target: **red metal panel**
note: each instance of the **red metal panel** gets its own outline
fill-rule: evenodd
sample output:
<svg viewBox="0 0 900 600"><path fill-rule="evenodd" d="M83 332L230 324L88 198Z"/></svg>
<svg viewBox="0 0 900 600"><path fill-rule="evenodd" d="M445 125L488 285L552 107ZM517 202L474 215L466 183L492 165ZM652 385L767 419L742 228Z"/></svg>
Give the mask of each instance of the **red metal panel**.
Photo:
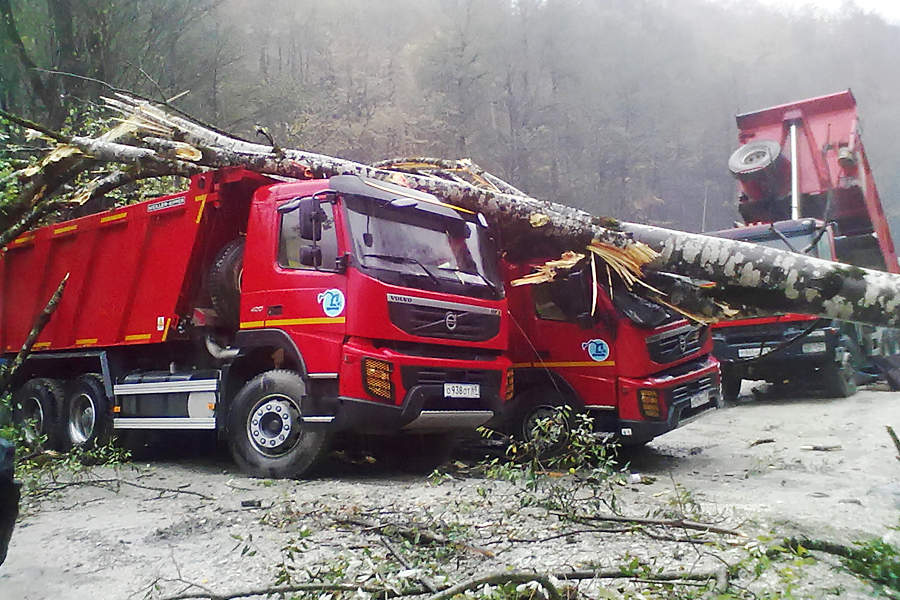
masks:
<svg viewBox="0 0 900 600"><path fill-rule="evenodd" d="M188 270L202 224L212 221L202 219L201 206L207 196L194 187L189 191L158 198L119 209L45 227L25 234L9 245L2 259L3 302L0 327L5 352L12 352L23 342L34 318L65 274L70 276L62 301L36 346L37 350L143 343L161 341L166 333L166 325L177 313L179 299L188 285L194 285L197 275Z"/></svg>

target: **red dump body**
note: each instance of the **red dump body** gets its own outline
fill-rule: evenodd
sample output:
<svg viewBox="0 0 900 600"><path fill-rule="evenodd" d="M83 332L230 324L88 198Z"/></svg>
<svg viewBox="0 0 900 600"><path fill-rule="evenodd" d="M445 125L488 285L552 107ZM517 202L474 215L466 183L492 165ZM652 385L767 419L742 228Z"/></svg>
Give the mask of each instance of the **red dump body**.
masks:
<svg viewBox="0 0 900 600"><path fill-rule="evenodd" d="M199 291L201 283L200 266L209 263L217 249L236 236L247 219L253 187L273 182L259 175L237 170L221 180L211 193L209 177L199 176L188 191L42 228L24 234L10 243L0 263L0 277L3 292L0 296L0 343L5 352L16 351L24 341L35 319L65 274L70 277L61 303L34 346L36 350L81 348L164 342ZM202 218L207 211L213 218Z"/></svg>
<svg viewBox="0 0 900 600"><path fill-rule="evenodd" d="M777 143L781 154L770 163L760 162L752 153L744 156L744 168L733 171L741 186L739 209L745 223L769 223L788 219L810 217L836 223L837 257L839 261L896 273L900 272L893 242L861 138L855 98L849 90L736 116L740 144L770 140ZM796 173L800 215L791 215L792 173ZM791 155L791 125L796 127L796 157Z"/></svg>

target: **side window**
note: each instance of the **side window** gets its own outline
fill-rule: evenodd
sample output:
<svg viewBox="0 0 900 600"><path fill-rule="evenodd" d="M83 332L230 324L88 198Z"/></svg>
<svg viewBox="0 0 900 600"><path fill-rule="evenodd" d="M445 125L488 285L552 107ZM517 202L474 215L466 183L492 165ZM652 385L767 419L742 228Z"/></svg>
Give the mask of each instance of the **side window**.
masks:
<svg viewBox="0 0 900 600"><path fill-rule="evenodd" d="M535 313L540 318L546 320L563 321L567 320L565 315L560 307L552 300L549 285L539 285L531 285L532 298L534 302Z"/></svg>
<svg viewBox="0 0 900 600"><path fill-rule="evenodd" d="M301 238L299 224L299 211L294 211L281 216L278 257L278 264L283 267L294 269L326 270L331 271L335 270L336 260L338 255L336 231L334 225L333 205L329 202L322 202L321 207L325 213L325 218L322 224L322 234L321 239L315 243L321 249L322 261L318 268L300 263L300 247L313 245L312 240Z"/></svg>

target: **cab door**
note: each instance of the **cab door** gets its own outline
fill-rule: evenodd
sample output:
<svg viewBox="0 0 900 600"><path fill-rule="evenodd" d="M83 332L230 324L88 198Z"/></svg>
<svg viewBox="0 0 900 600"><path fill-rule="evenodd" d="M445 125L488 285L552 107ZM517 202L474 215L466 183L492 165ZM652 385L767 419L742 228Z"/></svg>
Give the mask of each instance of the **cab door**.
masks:
<svg viewBox="0 0 900 600"><path fill-rule="evenodd" d="M339 369L342 346L346 329L346 274L337 259L345 252L339 212L332 199L322 199L318 204L322 212L320 237L316 239L300 224L303 211L297 210L279 214L274 203L270 205L268 235L259 236L255 245L251 243L253 230L249 232L245 265L254 264L265 274L247 273L245 290L242 294L242 312L241 329L278 329L287 333L297 347L304 361L307 373L314 377L335 377ZM258 255L249 254L255 249Z"/></svg>

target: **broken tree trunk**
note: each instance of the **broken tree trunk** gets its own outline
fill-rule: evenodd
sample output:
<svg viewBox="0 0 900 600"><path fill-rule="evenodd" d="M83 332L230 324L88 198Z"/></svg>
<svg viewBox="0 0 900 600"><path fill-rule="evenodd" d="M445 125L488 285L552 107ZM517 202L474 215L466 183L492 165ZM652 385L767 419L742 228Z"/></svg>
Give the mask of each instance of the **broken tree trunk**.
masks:
<svg viewBox="0 0 900 600"><path fill-rule="evenodd" d="M499 231L506 251L531 252L533 256L545 256L568 249L580 251L590 244L628 251L643 241L659 254L643 266L646 274L675 274L713 282L714 286L699 289L672 278L657 277L652 284L667 294L663 301L713 319L723 315L712 299L748 313L795 312L886 326L900 326L900 276L852 267L751 244L599 218L578 209L525 196L519 190L466 161L406 158L379 163L379 168L319 154L252 143L213 130L146 102L121 95L106 102L125 116L125 122L118 126L148 137L127 144L111 135L93 139L72 136L61 142L94 159L124 163L160 174L234 166L282 176L305 178L352 174L401 183L433 194L449 202L483 214Z"/></svg>

